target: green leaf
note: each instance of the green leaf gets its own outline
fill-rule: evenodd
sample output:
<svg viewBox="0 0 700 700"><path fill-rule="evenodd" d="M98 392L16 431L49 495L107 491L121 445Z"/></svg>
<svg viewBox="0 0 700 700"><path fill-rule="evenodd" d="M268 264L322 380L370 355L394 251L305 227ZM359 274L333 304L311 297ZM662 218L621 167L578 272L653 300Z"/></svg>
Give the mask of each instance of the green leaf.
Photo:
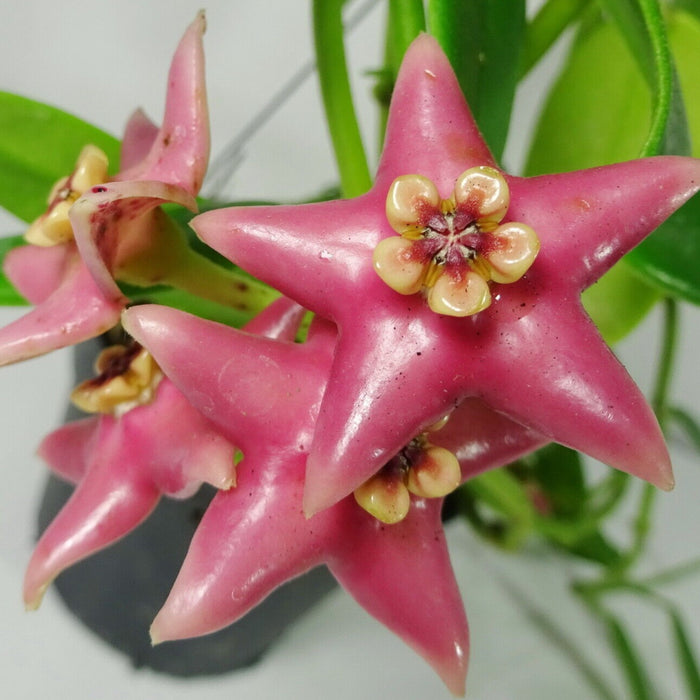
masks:
<svg viewBox="0 0 700 700"><path fill-rule="evenodd" d="M611 567L619 562L621 555L619 549L612 545L604 535L600 532L595 532L570 545L566 549L568 552L586 560L596 562L606 567Z"/></svg>
<svg viewBox="0 0 700 700"><path fill-rule="evenodd" d="M641 276L626 260L622 260L612 268L599 280L583 292L582 297L583 305L608 344L614 344L623 338L640 323L661 296L657 289L644 281Z"/></svg>
<svg viewBox="0 0 700 700"><path fill-rule="evenodd" d="M697 451L700 452L700 424L691 413L677 406L670 406L667 410L667 414L669 421L679 427L685 434Z"/></svg>
<svg viewBox="0 0 700 700"><path fill-rule="evenodd" d="M691 642L680 614L675 610L670 610L672 629L678 659L686 684L688 695L693 700L700 700L700 672L694 651Z"/></svg>
<svg viewBox="0 0 700 700"><path fill-rule="evenodd" d="M209 300L183 290L165 286L157 286L144 288L121 283L120 287L133 304L154 303L172 307L198 316L205 319L214 321L239 328L251 319L249 314L229 306Z"/></svg>
<svg viewBox="0 0 700 700"><path fill-rule="evenodd" d="M548 0L538 11L536 15L528 22L521 57L520 74L521 78L529 72L561 35L564 30L576 20L591 0Z"/></svg>
<svg viewBox="0 0 700 700"><path fill-rule="evenodd" d="M2 265L6 255L11 250L26 243L22 235L0 238L0 306L22 306L28 303L16 290L14 286L2 271Z"/></svg>
<svg viewBox="0 0 700 700"><path fill-rule="evenodd" d="M118 165L119 144L116 139L95 127L59 109L10 93L0 92L0 205L21 219L28 222L40 215L46 209L46 200L51 188L56 181L72 171L81 149L87 144L93 144L105 151L115 171Z"/></svg>
<svg viewBox="0 0 700 700"><path fill-rule="evenodd" d="M651 110L651 97L645 81L625 42L613 26L598 20L591 20L581 28L573 44L565 66L549 94L535 132L526 167L527 175L568 171L628 160L637 156L649 130Z"/></svg>
<svg viewBox="0 0 700 700"><path fill-rule="evenodd" d="M647 280L666 292L696 304L700 304L700 275L698 271L698 262L700 258L700 196L696 195L678 210L649 237L627 255L625 259L632 263Z"/></svg>
<svg viewBox="0 0 700 700"><path fill-rule="evenodd" d="M554 515L558 517L568 518L574 517L580 513L586 498L586 491L581 456L578 452L558 444L552 443L530 455L524 461L529 467L535 480L543 490Z"/></svg>
<svg viewBox="0 0 700 700"><path fill-rule="evenodd" d="M657 696L646 673L645 665L641 660L623 626L616 618L606 613L604 619L610 643L615 654L623 669L630 692L630 696L636 700L655 700Z"/></svg>
<svg viewBox="0 0 700 700"><path fill-rule="evenodd" d="M458 77L460 84L482 133L497 160L501 157L506 140L515 91L519 74L520 56L525 33L525 0L430 0L428 4L428 30L437 38L448 57Z"/></svg>

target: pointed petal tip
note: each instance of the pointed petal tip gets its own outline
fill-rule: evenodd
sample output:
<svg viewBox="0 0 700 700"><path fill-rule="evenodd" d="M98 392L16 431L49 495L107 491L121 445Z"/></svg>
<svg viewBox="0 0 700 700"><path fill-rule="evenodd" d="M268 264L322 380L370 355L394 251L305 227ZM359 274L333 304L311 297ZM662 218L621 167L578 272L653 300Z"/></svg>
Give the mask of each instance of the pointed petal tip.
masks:
<svg viewBox="0 0 700 700"><path fill-rule="evenodd" d="M304 515L307 520L319 513L337 504L346 494L338 495L335 489L330 488L324 484L318 479L309 478L308 465L307 467L307 477L305 481L302 506Z"/></svg>
<svg viewBox="0 0 700 700"><path fill-rule="evenodd" d="M47 576L41 570L37 571L37 564L33 556L26 570L23 588L23 598L24 606L26 611L35 611L39 609L46 593L54 578L53 576Z"/></svg>

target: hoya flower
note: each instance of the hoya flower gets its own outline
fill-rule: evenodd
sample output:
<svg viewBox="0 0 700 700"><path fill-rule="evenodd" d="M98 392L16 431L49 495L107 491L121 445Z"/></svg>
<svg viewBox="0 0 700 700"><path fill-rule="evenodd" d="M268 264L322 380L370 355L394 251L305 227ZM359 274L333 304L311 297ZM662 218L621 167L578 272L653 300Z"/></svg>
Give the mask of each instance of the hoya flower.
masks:
<svg viewBox="0 0 700 700"><path fill-rule="evenodd" d="M78 485L73 494L40 538L27 568L24 585L24 600L28 608L37 608L49 583L65 568L107 546L131 531L151 513L162 495L178 498L189 497L204 481L222 490L235 486L235 448L210 421L203 417L161 371L148 352L136 344L106 348L98 360L99 376L80 384L72 397L78 406L97 415L70 423L49 434L40 445L39 454L59 476ZM280 299L248 325L249 331L284 338L293 338L304 310L287 300Z"/></svg>
<svg viewBox="0 0 700 700"><path fill-rule="evenodd" d="M443 497L410 496L410 507L398 523L389 525L370 514L351 496L307 520L303 510L305 464L336 340L335 326L316 319L304 344L282 343L251 335L165 307L137 306L123 313L124 326L155 355L163 370L222 433L242 449L244 456L237 470L238 488L217 494L200 523L176 583L152 627L153 641L172 640L214 632L239 618L283 582L325 563L343 587L369 612L425 657L454 693L463 693L469 643L465 615L450 563L440 518ZM455 410L444 428L431 431L431 445L420 458L421 448L412 444L401 457L408 468L441 461L432 451L438 447L458 457L461 470L458 481L514 458L542 444L544 438L494 412L477 400L468 400ZM395 505L385 492L378 495L380 515L386 515ZM433 489L425 473L417 474L421 489Z"/></svg>
<svg viewBox="0 0 700 700"><path fill-rule="evenodd" d="M80 155L74 171L56 184L49 197L48 209L29 228L26 235L29 245L15 249L6 257L5 272L19 290L36 308L0 331L0 365L36 356L98 335L117 324L125 299L112 280L109 286L105 281L105 263L90 253L90 246L79 242L89 238L92 227L96 227L105 235L118 218L124 231L117 246L109 236L111 247L107 273L129 278L130 266L141 265L144 255L159 253L160 268L131 271L131 278L144 283L161 280L177 255L184 255L184 242L175 236L167 220L156 207L171 200L195 211L194 195L199 191L208 161L209 139L202 42L205 25L204 14L200 13L183 36L171 64L163 125L159 130L138 110L127 125L122 150L122 168L111 185L124 199L120 202L112 201L106 212L98 213L105 200L99 196L108 177L106 156L96 147L87 145ZM100 199L97 207L83 206L81 213L71 213L76 201L96 196ZM169 254L163 261L162 254L166 249Z"/></svg>
<svg viewBox="0 0 700 700"><path fill-rule="evenodd" d="M416 435L469 397L479 397L498 411L552 439L667 489L673 483L668 453L659 426L643 395L607 346L580 304L581 293L700 188L700 161L674 157L651 158L582 171L531 178L512 177L499 168L480 135L448 61L435 40L423 34L408 49L393 93L384 148L374 185L368 193L354 199L296 206L231 208L196 216L192 225L203 240L236 263L339 327L339 338L308 459L304 508L311 515L352 493Z"/></svg>

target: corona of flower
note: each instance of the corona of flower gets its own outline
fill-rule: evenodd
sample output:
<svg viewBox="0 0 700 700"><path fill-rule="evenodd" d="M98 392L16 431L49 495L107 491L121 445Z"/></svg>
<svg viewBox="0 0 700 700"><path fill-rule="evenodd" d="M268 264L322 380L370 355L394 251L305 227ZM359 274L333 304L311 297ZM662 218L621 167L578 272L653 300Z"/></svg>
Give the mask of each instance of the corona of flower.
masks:
<svg viewBox="0 0 700 700"><path fill-rule="evenodd" d="M458 177L451 197L442 200L435 184L422 175L406 175L396 178L390 188L386 203L387 218L391 226L400 236L383 239L374 250L374 266L380 277L393 289L402 294L413 294L424 288L430 308L437 313L454 316L468 316L483 310L492 302L488 281L504 284L517 281L527 272L539 251L539 241L534 230L525 224L516 222L500 223L507 212L510 200L507 182L498 170L490 166L469 168Z"/></svg>

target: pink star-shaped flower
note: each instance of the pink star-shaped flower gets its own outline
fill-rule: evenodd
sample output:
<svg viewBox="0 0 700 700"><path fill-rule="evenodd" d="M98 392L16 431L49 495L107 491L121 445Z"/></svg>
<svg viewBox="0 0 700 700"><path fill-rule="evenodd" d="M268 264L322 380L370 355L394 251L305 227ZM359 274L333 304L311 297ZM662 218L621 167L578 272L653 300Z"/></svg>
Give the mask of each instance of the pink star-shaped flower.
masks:
<svg viewBox="0 0 700 700"><path fill-rule="evenodd" d="M208 163L209 137L202 40L205 24L204 14L200 13L180 41L171 64L163 125L159 130L138 110L127 125L122 148L122 169L110 186L120 201L111 200L105 221L98 221L96 210L105 208L104 189L91 193L90 188L107 180L106 159L97 149L83 151L75 172L54 193L47 212L31 226L42 244L22 246L10 252L5 262L5 272L19 290L36 307L20 319L0 330L0 365L15 362L94 337L114 326L126 301L110 275L136 252L158 243L158 237L168 235L167 223L154 207L171 200L196 211L194 196L199 190ZM110 234L116 220L121 220L120 228L130 230L115 244L113 235L107 237L113 247L105 257L90 244L93 227ZM83 208L68 220L67 212L76 196L84 194ZM50 230L51 241L43 234Z"/></svg>
<svg viewBox="0 0 700 700"><path fill-rule="evenodd" d="M193 404L244 452L236 489L216 495L199 526L182 569L168 599L152 626L152 637L159 642L212 632L238 619L283 582L325 562L343 587L368 611L426 658L454 693L463 693L467 661L468 634L463 606L450 564L440 517L443 498L424 499L413 496L410 511L402 522L388 526L372 517L351 496L307 520L302 505L306 460L338 333L332 324L316 320L305 344L283 343L253 336L164 307L138 306L123 313L127 329L153 353L162 368ZM432 442L450 449L460 460L463 478L507 462L543 444L545 438L488 409L481 401L472 398L458 406L444 430L435 432Z"/></svg>
<svg viewBox="0 0 700 700"><path fill-rule="evenodd" d="M39 453L57 475L78 485L72 495L37 543L26 571L23 591L25 603L30 609L38 607L45 590L61 571L121 538L146 519L163 495L179 498L190 497L204 481L220 489L227 489L236 484L235 448L212 423L201 415L167 377L162 377L155 388L151 401L129 408L122 414L103 414L72 422L49 434L40 444ZM289 340L293 339L305 310L282 297L247 325L248 332Z"/></svg>
<svg viewBox="0 0 700 700"><path fill-rule="evenodd" d="M577 172L524 179L501 174L509 190L507 213L483 206L485 194L451 194L471 168L497 168L477 128L448 61L432 37L419 36L407 52L394 90L384 149L373 189L356 199L295 206L233 208L204 213L192 225L204 241L247 270L339 326L339 337L308 460L305 499L306 513L315 513L342 499L379 469L409 438L469 397L479 397L498 411L552 439L667 489L673 484L669 458L658 424L644 397L601 338L580 304L580 293L700 188L700 160L669 157L652 158ZM527 270L518 269L515 281L500 285L491 262L504 269L514 262L488 257L499 244L495 231L481 264L468 256L455 266L454 280L460 281L460 267L475 267L492 281L473 306L484 309L465 318L435 313L421 294L402 282L400 294L385 283L373 268L373 254L379 243L400 231L432 226L433 214L464 215L470 211L487 233L498 223L518 222L509 246L525 237ZM417 174L435 184L438 194L412 200L416 208L405 227L397 225L405 198L389 209L386 198L398 177ZM463 291L440 288L436 308L444 308ZM418 252L398 260L401 274L413 274ZM463 241L453 236L443 254L450 260ZM434 228L450 228L442 218ZM464 233L478 232L476 224Z"/></svg>

